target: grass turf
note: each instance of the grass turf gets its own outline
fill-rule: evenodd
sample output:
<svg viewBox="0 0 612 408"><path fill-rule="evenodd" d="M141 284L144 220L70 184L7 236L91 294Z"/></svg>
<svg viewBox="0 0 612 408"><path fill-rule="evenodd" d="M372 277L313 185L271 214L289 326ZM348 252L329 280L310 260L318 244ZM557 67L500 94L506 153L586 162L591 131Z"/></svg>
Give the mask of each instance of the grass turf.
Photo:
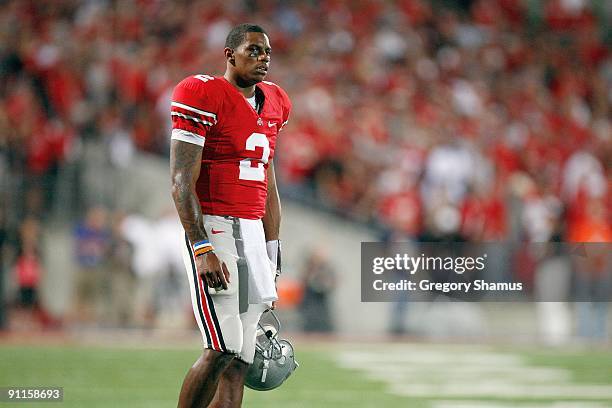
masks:
<svg viewBox="0 0 612 408"><path fill-rule="evenodd" d="M198 355L198 350L152 349L52 346L0 346L0 387L13 386L64 386L64 402L60 404L38 403L19 404L15 406L68 407L174 407L183 376ZM315 348L298 345L297 350L300 368L280 389L268 392L254 392L247 389L243 406L257 408L262 407L349 407L353 408L410 407L429 407L431 399L402 398L387 393L385 384L367 380L360 372L339 368L332 359L332 349L340 347L336 345ZM530 362L541 366L562 367L570 370L576 383L586 382L612 385L612 354L604 351L569 352L542 350L503 351L524 355ZM0 402L0 407L13 405ZM371 344L366 349L374 349ZM360 347L353 344L352 349ZM612 405L612 401L603 401Z"/></svg>

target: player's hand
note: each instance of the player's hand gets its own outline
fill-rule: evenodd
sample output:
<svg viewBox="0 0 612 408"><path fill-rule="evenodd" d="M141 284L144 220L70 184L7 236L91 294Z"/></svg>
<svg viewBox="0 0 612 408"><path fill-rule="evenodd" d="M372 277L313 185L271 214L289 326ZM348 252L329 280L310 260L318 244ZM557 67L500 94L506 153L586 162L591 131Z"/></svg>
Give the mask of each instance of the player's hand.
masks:
<svg viewBox="0 0 612 408"><path fill-rule="evenodd" d="M222 288L226 290L230 281L229 276L229 272L226 265L220 261L214 251L211 251L203 255L196 258L198 265L198 269L202 277L206 282L209 287L219 290Z"/></svg>

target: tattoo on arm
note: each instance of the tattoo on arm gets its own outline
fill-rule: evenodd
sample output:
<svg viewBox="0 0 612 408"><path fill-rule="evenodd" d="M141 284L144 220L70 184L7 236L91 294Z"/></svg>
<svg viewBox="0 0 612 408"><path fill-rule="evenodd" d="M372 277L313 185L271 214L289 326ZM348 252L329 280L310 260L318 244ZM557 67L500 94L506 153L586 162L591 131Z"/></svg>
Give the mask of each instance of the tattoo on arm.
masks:
<svg viewBox="0 0 612 408"><path fill-rule="evenodd" d="M197 145L176 140L172 140L171 144L170 161L172 188L172 196L183 227L189 239L192 243L207 238L203 225L202 214L200 205L196 190L196 183L199 176L201 163L202 147Z"/></svg>

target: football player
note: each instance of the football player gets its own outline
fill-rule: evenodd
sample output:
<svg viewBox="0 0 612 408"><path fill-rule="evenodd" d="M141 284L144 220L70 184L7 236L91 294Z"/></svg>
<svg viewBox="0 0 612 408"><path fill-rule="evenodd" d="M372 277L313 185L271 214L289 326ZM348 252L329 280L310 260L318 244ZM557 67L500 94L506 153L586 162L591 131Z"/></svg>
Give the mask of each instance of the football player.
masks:
<svg viewBox="0 0 612 408"><path fill-rule="evenodd" d="M278 85L265 81L271 58L271 47L267 33L258 25L242 24L233 28L227 37L224 50L226 65L225 75L219 77L202 74L190 76L177 85L172 95L171 115L173 124L170 160L173 198L185 232L184 256L189 281L194 312L204 343L203 353L187 373L179 397L178 407L240 407L242 400L245 374L254 357L257 325L261 315L277 299L275 280L280 258L279 233L281 210L275 179L273 160L278 133L287 122L291 108L289 97Z"/></svg>

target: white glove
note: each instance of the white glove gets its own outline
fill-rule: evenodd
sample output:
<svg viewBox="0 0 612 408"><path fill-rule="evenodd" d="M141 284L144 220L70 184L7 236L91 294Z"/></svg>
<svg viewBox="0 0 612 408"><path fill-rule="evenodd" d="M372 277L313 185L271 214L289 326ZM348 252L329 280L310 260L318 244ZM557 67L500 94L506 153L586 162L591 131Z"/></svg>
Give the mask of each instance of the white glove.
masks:
<svg viewBox="0 0 612 408"><path fill-rule="evenodd" d="M271 241L267 241L266 244L267 253L270 260L273 265L277 277L281 274L281 240L273 240Z"/></svg>

